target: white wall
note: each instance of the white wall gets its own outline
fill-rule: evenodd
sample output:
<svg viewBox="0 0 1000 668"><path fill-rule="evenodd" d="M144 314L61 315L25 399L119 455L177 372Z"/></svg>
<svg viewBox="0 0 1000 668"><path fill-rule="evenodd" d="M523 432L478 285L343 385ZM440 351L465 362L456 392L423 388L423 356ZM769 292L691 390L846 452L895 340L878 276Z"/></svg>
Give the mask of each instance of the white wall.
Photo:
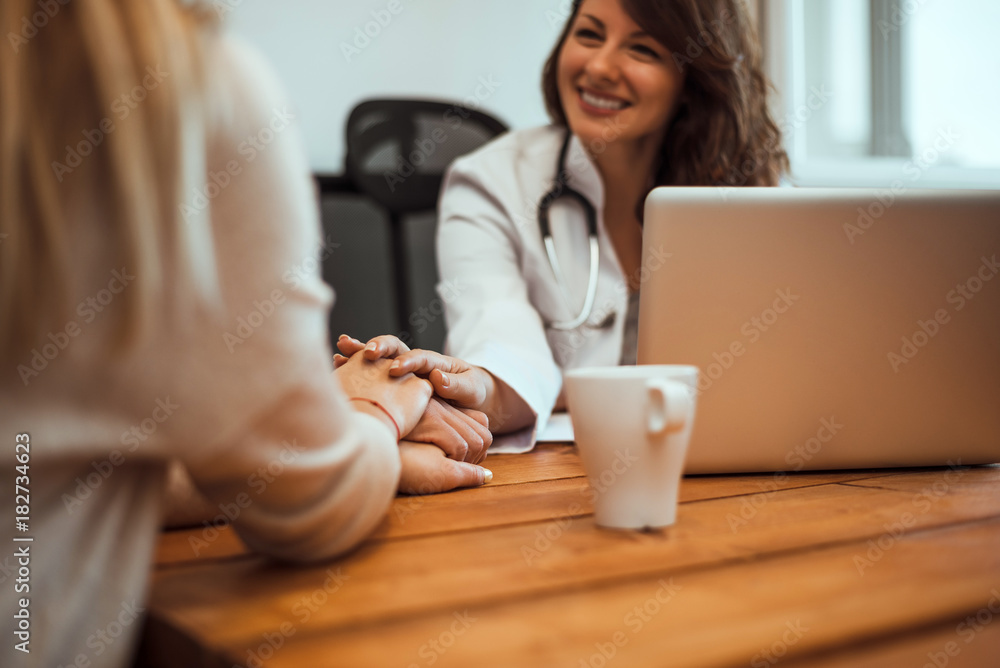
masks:
<svg viewBox="0 0 1000 668"><path fill-rule="evenodd" d="M229 29L260 47L278 70L300 114L314 172L342 173L344 124L352 107L367 97L424 97L479 101L483 109L517 129L547 122L540 90L541 68L567 16L571 0L504 0L500 3L481 0L211 0Z"/></svg>

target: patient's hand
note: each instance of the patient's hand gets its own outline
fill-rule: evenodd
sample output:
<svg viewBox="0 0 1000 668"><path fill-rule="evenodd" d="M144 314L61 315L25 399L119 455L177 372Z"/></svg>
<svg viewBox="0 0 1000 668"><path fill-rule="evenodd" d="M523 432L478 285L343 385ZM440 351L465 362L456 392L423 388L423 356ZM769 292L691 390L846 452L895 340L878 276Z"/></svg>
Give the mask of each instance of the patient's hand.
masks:
<svg viewBox="0 0 1000 668"><path fill-rule="evenodd" d="M488 417L483 413L469 409L458 408L435 396L430 401L426 410L417 426L406 436L406 440L436 445L444 451L450 459L476 464L480 463L487 457L487 450L494 438L488 427Z"/></svg>
<svg viewBox="0 0 1000 668"><path fill-rule="evenodd" d="M492 480L492 472L480 466L465 462L455 461L446 457L444 451L435 445L405 441L401 441L399 445L402 468L398 491L404 494L430 494L449 491L457 488L480 486Z"/></svg>
<svg viewBox="0 0 1000 668"><path fill-rule="evenodd" d="M334 356L335 367L339 368L350 358L360 353L368 360L395 359L389 371L391 376L402 376L411 373L428 379L434 388L436 395L449 401L452 405L515 419L516 425L506 425L509 430L524 427L535 419L530 408L519 396L514 400L519 410L517 415L506 416L501 394L513 393L498 381L486 370L468 363L461 359L422 349L412 350L397 337L390 335L377 336L366 344L346 335L341 335L336 344L341 353Z"/></svg>
<svg viewBox="0 0 1000 668"><path fill-rule="evenodd" d="M443 449L451 459L479 464L486 456L486 451L492 443L493 437L489 429L489 420L486 414L472 407L468 403L440 391L430 402L418 425L406 438L411 441L435 444ZM341 335L336 345L342 354L335 355L335 367L340 368L350 359L363 351L364 357L371 361L392 358L410 351L409 347L396 337L389 335L374 338L367 345L346 335ZM459 360L454 361L459 364L465 364Z"/></svg>

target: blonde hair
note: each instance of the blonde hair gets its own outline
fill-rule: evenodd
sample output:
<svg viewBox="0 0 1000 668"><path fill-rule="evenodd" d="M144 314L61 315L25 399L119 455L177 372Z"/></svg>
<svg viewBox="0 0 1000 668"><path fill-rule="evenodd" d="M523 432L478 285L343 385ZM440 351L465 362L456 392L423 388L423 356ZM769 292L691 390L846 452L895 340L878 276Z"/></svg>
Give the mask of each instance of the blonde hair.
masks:
<svg viewBox="0 0 1000 668"><path fill-rule="evenodd" d="M210 22L204 8L180 5L177 0L84 0L65 3L61 0L4 0L0 9L0 33L8 43L0 45L0 360L7 361L29 350L47 334L74 318L71 302L73 235L79 218L70 205L77 193L98 205L104 244L117 264L136 277L117 299L113 352L122 353L140 342L154 323L165 299L176 287L190 285L200 294L210 282L199 276L199 253L204 261L206 230L186 223L179 209L196 184L204 184L206 110L199 44ZM73 172L84 160L89 179L84 182Z"/></svg>

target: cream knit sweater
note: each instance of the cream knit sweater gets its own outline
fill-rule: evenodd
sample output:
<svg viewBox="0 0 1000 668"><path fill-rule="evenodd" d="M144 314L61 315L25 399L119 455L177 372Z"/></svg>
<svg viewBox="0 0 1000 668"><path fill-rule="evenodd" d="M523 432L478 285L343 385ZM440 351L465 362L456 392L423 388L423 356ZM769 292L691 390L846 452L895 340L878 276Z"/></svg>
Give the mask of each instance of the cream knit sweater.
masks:
<svg viewBox="0 0 1000 668"><path fill-rule="evenodd" d="M206 225L226 317L223 322L165 323L133 358L109 364L99 350L108 338L116 296L129 289L130 267L113 266L100 233L101 203L81 198L72 209L79 235L74 255L76 317L16 367L0 370L0 430L3 500L0 515L7 538L0 556L0 605L3 666L127 666L139 632L163 498L165 471L171 458L184 462L199 488L233 523L248 546L286 560L322 560L351 549L381 521L396 491L400 465L395 435L376 419L351 410L333 373L326 331L332 291L319 277L320 236L314 188L293 111L267 65L250 49L229 37L218 37L206 52L211 95L220 101L220 117L210 122L207 182L190 215L192 224ZM14 519L15 437L22 432L30 437L30 531L17 533ZM30 655L14 650L21 598L29 598ZM14 550L27 547L30 576L27 590L14 590L20 566ZM98 178L91 161L64 179ZM11 543L12 535L34 538L33 542Z"/></svg>

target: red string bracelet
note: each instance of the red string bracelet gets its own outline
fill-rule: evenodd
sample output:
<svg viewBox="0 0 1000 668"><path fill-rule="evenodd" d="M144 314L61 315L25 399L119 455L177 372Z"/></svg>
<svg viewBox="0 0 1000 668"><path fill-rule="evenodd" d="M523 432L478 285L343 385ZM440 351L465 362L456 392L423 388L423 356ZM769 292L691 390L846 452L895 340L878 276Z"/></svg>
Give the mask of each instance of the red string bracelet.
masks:
<svg viewBox="0 0 1000 668"><path fill-rule="evenodd" d="M401 431L397 422L386 408L378 402L371 399L360 397L353 397L348 400L351 401L362 401L370 404L383 411L392 423L397 432L397 441L401 440Z"/></svg>

